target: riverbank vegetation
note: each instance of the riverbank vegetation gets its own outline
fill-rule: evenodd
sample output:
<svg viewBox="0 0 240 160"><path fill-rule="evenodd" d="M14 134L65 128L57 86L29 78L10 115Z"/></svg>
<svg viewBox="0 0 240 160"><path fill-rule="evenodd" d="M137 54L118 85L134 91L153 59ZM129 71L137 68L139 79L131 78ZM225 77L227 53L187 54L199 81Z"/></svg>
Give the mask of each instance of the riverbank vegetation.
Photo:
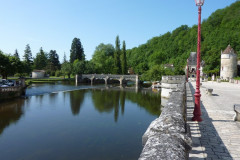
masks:
<svg viewBox="0 0 240 160"><path fill-rule="evenodd" d="M197 46L197 24L190 27L186 25L182 25L174 30L148 40L146 43L134 48L126 50L126 43L124 40L121 45L119 36L116 36L115 45L102 43L97 46L90 61L85 59L84 49L79 38L75 38L73 39L70 51L69 62L67 59L65 53L62 64L60 64L58 53L54 50L47 52L42 49L41 47L35 58L32 55L30 44L26 45L24 52L23 60L21 62L17 49L14 54L6 54L0 51L0 73L4 79L5 78L10 75L21 76L28 76L34 70L45 70L48 75L51 76L69 78L73 75L78 74L89 74L96 73L100 74L104 73L119 74L140 74L142 80L160 80L162 75L175 75L184 74L184 69L186 65L190 52L196 52ZM207 19L203 20L202 25L201 46L201 57L205 62L204 72L207 74L214 74L219 75L221 50L224 50L229 43L234 48L240 58L240 11L240 3L238 0L230 6L216 11ZM173 67L168 66L173 63Z"/></svg>
<svg viewBox="0 0 240 160"><path fill-rule="evenodd" d="M132 67L136 73L145 75L148 77L154 77L155 73L163 72L163 64L173 64L175 69L175 74L182 74L182 69L186 66L187 60L191 52L196 52L197 48L197 30L198 26L194 25L190 27L186 25L182 25L171 32L168 32L162 35L155 37L151 39L146 43L134 48L127 51L127 55L128 65ZM201 47L201 57L205 62L204 72L208 74L213 73L219 73L220 69L220 62L221 50L223 50L230 44L238 54L240 56L240 11L240 2L238 1L230 6L216 11L207 19L203 20L202 24Z"/></svg>

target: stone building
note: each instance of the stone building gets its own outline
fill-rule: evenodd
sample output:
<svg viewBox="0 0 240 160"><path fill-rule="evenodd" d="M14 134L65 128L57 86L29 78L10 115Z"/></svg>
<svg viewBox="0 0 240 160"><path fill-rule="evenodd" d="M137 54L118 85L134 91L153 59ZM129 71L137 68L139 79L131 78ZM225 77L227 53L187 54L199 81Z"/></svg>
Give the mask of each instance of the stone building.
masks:
<svg viewBox="0 0 240 160"><path fill-rule="evenodd" d="M32 73L32 78L44 78L45 72L44 70L34 70Z"/></svg>
<svg viewBox="0 0 240 160"><path fill-rule="evenodd" d="M196 78L196 74L197 62L197 53L195 52L191 52L189 57L188 60L188 74L189 78L194 79ZM203 60L200 65L200 76L203 76L203 67L205 63ZM186 72L187 75L187 65L185 70Z"/></svg>
<svg viewBox="0 0 240 160"><path fill-rule="evenodd" d="M234 50L229 44L226 49L222 52L221 53L221 60L220 77L221 79L228 80L237 76L237 55Z"/></svg>

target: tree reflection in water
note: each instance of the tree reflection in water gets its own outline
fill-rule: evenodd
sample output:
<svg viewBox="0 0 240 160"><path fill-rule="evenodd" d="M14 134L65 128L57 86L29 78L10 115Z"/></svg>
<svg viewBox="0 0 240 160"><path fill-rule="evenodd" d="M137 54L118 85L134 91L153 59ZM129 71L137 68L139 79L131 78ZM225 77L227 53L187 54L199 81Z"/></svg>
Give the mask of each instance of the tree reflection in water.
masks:
<svg viewBox="0 0 240 160"><path fill-rule="evenodd" d="M1 103L0 110L0 136L3 133L4 129L13 123L17 123L18 121L24 113L22 106L24 105L24 100L22 99L18 99L13 101L9 101Z"/></svg>
<svg viewBox="0 0 240 160"><path fill-rule="evenodd" d="M121 114L123 115L125 110L125 106L126 100L133 102L138 104L138 107L144 108L146 111L152 115L160 115L161 98L159 94L148 92L138 92L138 93L131 91L117 90L94 89L90 90L82 90L72 91L64 94L64 101L67 93L70 98L70 102L71 110L73 115L78 115L80 112L81 106L84 100L85 94L90 91L92 95L92 100L95 108L99 113L103 112L110 113L114 112L114 121L117 122L119 117L119 111L121 106ZM5 128L9 126L10 124L15 123L19 120L24 113L24 107L25 102L28 107L28 100L20 99L14 100L1 103L0 110L0 136ZM43 99L44 95L40 95L35 97L36 99L36 103L42 104ZM57 94L50 94L51 103L57 98Z"/></svg>
<svg viewBox="0 0 240 160"><path fill-rule="evenodd" d="M153 93L149 92L139 92L137 93L129 91L117 90L104 90L94 89L96 90L92 90L92 98L94 105L95 108L100 112L105 112L110 113L113 109L114 111L114 118L115 122L117 122L119 114L119 108L121 104L121 111L122 115L124 114L125 106L125 101L128 100L138 104L139 107L143 108L153 115L160 115L161 99L160 94Z"/></svg>
<svg viewBox="0 0 240 160"><path fill-rule="evenodd" d="M84 100L84 95L86 91L87 90L79 90L75 91L72 91L68 94L70 94L70 100L71 110L73 115L78 115L80 111L81 106Z"/></svg>

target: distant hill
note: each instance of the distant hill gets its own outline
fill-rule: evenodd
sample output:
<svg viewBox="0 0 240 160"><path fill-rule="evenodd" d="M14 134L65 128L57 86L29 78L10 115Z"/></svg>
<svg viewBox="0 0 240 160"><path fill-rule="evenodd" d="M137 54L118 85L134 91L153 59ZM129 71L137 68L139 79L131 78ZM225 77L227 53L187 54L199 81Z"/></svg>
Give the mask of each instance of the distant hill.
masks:
<svg viewBox="0 0 240 160"><path fill-rule="evenodd" d="M173 63L176 69L175 75L183 72L181 71L186 64L186 61L190 53L197 50L197 25L190 27L186 25L182 25L171 32L168 32L163 35L151 38L147 43L134 48L128 50L127 53L128 65L133 68L136 73L141 74L149 72L151 68L155 68L162 64ZM216 11L207 19L202 21L202 41L201 52L202 58L206 63L205 69L204 69L206 73L218 72L220 67L220 58L221 50L223 50L230 44L238 54L240 57L240 1L237 1L230 6Z"/></svg>

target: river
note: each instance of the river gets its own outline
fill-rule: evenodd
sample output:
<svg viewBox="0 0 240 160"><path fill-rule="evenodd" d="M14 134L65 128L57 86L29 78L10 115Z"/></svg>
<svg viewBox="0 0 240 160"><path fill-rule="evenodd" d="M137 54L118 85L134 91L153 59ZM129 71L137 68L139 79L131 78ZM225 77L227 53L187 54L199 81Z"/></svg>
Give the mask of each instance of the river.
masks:
<svg viewBox="0 0 240 160"><path fill-rule="evenodd" d="M93 86L87 85L82 85L76 86L72 84L58 82L56 83L35 84L26 91L28 99L16 99L0 103L0 160L13 160L17 159L32 160L74 159L91 160L115 160L122 159L124 160L137 159L141 153L142 147L141 140L144 133L151 122L160 115L161 98L159 93L153 93L152 91L131 89L100 85Z"/></svg>

